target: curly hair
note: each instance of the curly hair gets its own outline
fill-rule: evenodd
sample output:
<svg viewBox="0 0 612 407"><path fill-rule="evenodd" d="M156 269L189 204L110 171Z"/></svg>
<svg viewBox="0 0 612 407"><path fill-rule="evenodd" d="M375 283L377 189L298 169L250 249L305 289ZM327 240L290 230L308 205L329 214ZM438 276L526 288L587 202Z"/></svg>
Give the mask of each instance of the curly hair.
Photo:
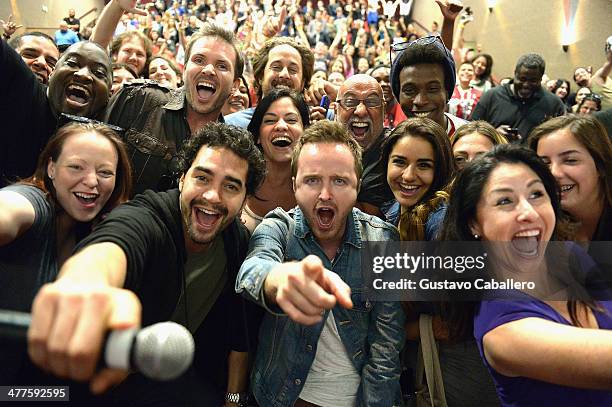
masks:
<svg viewBox="0 0 612 407"><path fill-rule="evenodd" d="M254 195L264 179L266 171L266 166L264 157L253 141L251 134L247 130L238 127L217 122L212 122L207 124L201 129L191 136L188 141L184 144L179 154L179 161L178 163L181 174L185 174L189 169L198 153L203 146L223 148L227 148L239 157L247 161L248 167L246 185L247 195Z"/></svg>

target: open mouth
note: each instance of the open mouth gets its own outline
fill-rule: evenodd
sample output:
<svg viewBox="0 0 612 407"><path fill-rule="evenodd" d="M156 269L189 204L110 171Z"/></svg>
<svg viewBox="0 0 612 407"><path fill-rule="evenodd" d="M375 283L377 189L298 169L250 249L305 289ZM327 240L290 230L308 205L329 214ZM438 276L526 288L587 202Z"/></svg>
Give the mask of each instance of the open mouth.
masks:
<svg viewBox="0 0 612 407"><path fill-rule="evenodd" d="M412 197L416 195L420 191L421 187L420 185L409 185L400 183L399 186L401 194L408 197Z"/></svg>
<svg viewBox="0 0 612 407"><path fill-rule="evenodd" d="M207 99L214 95L216 92L216 86L212 83L203 81L198 83L196 86L196 90L198 95L200 99Z"/></svg>
<svg viewBox="0 0 612 407"><path fill-rule="evenodd" d="M92 193L74 192L73 194L79 202L80 203L85 206L90 206L94 205L96 201L99 196L99 194Z"/></svg>
<svg viewBox="0 0 612 407"><path fill-rule="evenodd" d="M577 185L575 184L566 184L560 186L560 191L562 195L565 195L572 190Z"/></svg>
<svg viewBox="0 0 612 407"><path fill-rule="evenodd" d="M87 105L90 101L91 95L90 91L86 88L80 85L72 84L67 87L65 92L66 98L70 103L74 105L81 106Z"/></svg>
<svg viewBox="0 0 612 407"><path fill-rule="evenodd" d="M317 221L319 228L324 230L328 230L332 228L335 216L335 212L334 209L327 207L321 207L316 209L316 215Z"/></svg>
<svg viewBox="0 0 612 407"><path fill-rule="evenodd" d="M273 146L281 148L285 148L291 146L293 142L293 140L283 134L272 139L271 142Z"/></svg>
<svg viewBox="0 0 612 407"><path fill-rule="evenodd" d="M369 123L363 122L352 122L350 126L350 129L356 138L359 139L363 138L369 129L370 127Z"/></svg>
<svg viewBox="0 0 612 407"><path fill-rule="evenodd" d="M434 111L432 110L428 111L412 111L413 115L416 117L422 118L426 118L429 117L430 113Z"/></svg>
<svg viewBox="0 0 612 407"><path fill-rule="evenodd" d="M218 212L210 209L202 208L194 208L196 218L198 225L205 229L212 229L217 223L221 218L221 214Z"/></svg>
<svg viewBox="0 0 612 407"><path fill-rule="evenodd" d="M538 250L541 233L541 231L536 229L532 229L519 232L514 235L511 241L513 247L521 254L529 257L538 255Z"/></svg>
<svg viewBox="0 0 612 407"><path fill-rule="evenodd" d="M272 86L273 88L282 87L286 87L292 89L293 89L293 82L289 81L281 80L276 80L272 82Z"/></svg>
<svg viewBox="0 0 612 407"><path fill-rule="evenodd" d="M230 106L231 106L238 109L245 109L246 107L242 99L232 99L234 100L230 100Z"/></svg>

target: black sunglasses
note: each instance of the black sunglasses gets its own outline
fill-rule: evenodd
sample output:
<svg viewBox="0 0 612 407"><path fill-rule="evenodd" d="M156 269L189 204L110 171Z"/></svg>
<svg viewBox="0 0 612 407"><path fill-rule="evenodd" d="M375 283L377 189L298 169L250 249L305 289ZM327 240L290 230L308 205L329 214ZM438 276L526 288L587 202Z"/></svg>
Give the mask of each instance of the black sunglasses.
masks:
<svg viewBox="0 0 612 407"><path fill-rule="evenodd" d="M91 124L102 125L107 127L115 131L122 137L125 131L123 128L96 120L85 117L64 113L61 113L59 119L58 124L58 128L69 123L74 122L85 124Z"/></svg>

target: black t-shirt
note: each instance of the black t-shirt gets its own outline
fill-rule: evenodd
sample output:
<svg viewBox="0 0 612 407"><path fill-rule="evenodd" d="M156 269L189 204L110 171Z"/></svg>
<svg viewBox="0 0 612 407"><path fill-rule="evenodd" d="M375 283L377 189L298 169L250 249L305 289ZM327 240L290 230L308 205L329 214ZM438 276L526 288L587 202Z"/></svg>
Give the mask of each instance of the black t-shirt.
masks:
<svg viewBox="0 0 612 407"><path fill-rule="evenodd" d="M373 205L382 211L386 204L395 199L387 182L385 169L386 163L382 162L380 158L382 141L387 137L389 130L385 128L382 133L374 142L363 154L362 160L363 166L363 173L361 179L361 187L357 199L358 202L364 202Z"/></svg>
<svg viewBox="0 0 612 407"><path fill-rule="evenodd" d="M79 26L76 31L77 33L80 28L80 20L74 17L65 17L63 20L70 26Z"/></svg>
<svg viewBox="0 0 612 407"><path fill-rule="evenodd" d="M91 234L80 243L76 250L91 244L102 242L111 242L120 246L126 255L127 263L127 273L124 287L134 292L142 302L142 325L146 326L154 323L171 319L179 301L183 285L183 277L186 255L179 202L179 191L175 189L167 192L147 191L115 209L108 216ZM213 394L223 395L226 389L227 371L227 358L230 350L244 352L250 348L249 340L256 336L256 327L246 327L247 320L254 318L249 314L255 306L248 303L235 292L233 287L239 267L245 257L248 243L248 232L236 220L223 232L223 236L228 274L227 284L204 320L194 334L196 345L194 364L196 374ZM122 402L155 384L149 380L139 376L133 378L118 388L115 394L116 401ZM156 395L151 397L157 399L168 396L162 386ZM170 386L167 390L174 398L177 388Z"/></svg>
<svg viewBox="0 0 612 407"><path fill-rule="evenodd" d="M474 109L472 116L472 120L485 120L496 128L502 125L508 125L514 128L518 128L520 136L525 140L533 128L551 118L566 114L566 107L559 97L541 88L534 93L533 96L526 100L519 99L514 93L509 83L505 85L496 87L483 94L480 100Z"/></svg>
<svg viewBox="0 0 612 407"><path fill-rule="evenodd" d="M2 126L0 133L0 187L5 186L19 178L23 178L31 176L35 170L39 154L56 128L57 121L50 109L46 93L47 87L41 84L19 55L4 40L0 40L0 122Z"/></svg>

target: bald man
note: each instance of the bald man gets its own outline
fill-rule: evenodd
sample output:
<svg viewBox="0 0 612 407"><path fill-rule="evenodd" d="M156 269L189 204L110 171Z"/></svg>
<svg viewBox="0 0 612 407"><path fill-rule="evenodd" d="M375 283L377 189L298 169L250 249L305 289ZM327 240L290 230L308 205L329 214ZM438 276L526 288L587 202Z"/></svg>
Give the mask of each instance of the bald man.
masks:
<svg viewBox="0 0 612 407"><path fill-rule="evenodd" d="M368 75L358 74L351 77L343 83L338 92L338 96L336 100L336 120L346 126L353 137L363 149L363 164L364 170L361 179L361 187L357 199L357 206L363 211L379 217L394 199L393 195L386 181L385 168L385 163L380 162L380 153L381 145L389 130L383 126L385 116L383 91L377 80Z"/></svg>

